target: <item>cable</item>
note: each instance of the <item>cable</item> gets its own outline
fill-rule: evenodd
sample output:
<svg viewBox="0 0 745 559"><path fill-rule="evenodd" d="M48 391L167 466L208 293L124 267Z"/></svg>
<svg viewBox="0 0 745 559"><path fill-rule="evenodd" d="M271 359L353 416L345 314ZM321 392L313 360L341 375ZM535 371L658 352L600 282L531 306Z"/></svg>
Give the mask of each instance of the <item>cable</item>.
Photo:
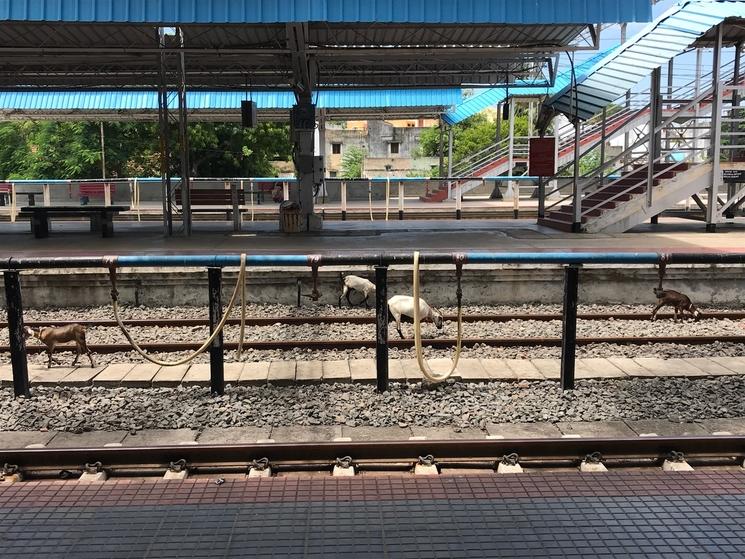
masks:
<svg viewBox="0 0 745 559"><path fill-rule="evenodd" d="M185 358L172 362L162 361L150 356L135 342L119 316L118 309L118 292L116 286L116 273L115 260L111 260L109 267L109 272L112 288L111 292L112 306L115 319L123 334L138 354L147 360L158 365L168 367L183 365L190 362L207 349L223 329L234 306L236 298L239 292L239 287L243 286L241 293L242 304L241 327L241 339L239 343L239 354L242 349L245 320L245 286L246 254L242 253L240 259L240 267L237 281L225 312L215 330L199 349Z"/></svg>
<svg viewBox="0 0 745 559"><path fill-rule="evenodd" d="M445 381L456 371L461 351L462 337L462 307L460 281L460 263L458 266L458 305L456 349L452 368L449 372L443 373L436 373L432 371L424 358L422 348L420 314L420 296L419 273L419 252L415 251L413 259L413 294L414 334L416 354L419 367L425 378L432 383L439 383Z"/></svg>

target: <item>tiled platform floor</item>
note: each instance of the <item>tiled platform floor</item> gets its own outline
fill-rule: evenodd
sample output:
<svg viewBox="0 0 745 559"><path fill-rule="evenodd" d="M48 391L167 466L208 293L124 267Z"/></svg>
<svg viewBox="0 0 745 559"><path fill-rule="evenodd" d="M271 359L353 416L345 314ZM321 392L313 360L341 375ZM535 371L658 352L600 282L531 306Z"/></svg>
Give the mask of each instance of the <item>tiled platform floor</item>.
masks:
<svg viewBox="0 0 745 559"><path fill-rule="evenodd" d="M665 473L651 470L642 472L613 472L605 474L541 473L507 475L400 477L289 477L258 480L230 479L218 486L213 479L188 479L184 481L113 480L93 485L56 481L0 484L0 513L4 518L0 539L0 553L3 558L183 558L187 557L258 558L301 557L310 558L351 557L379 558L604 557L741 557L745 544L745 472L721 471Z"/></svg>
<svg viewBox="0 0 745 559"><path fill-rule="evenodd" d="M144 387L167 387L181 384L208 386L210 375L208 364L174 367L163 367L149 364L114 364L99 368L81 367L76 368L60 367L31 366L30 377L33 385L62 385L82 386L86 385ZM329 361L280 361L253 363L225 363L225 380L227 384L247 385L272 383L279 384L323 382L361 382L374 383L376 378L375 360L371 359ZM718 357L709 359L607 358L577 359L576 379L586 379L664 377L696 377L745 374L745 357ZM559 380L559 360L545 359L461 359L457 374L463 381L472 382L535 380ZM423 378L415 359L390 360L389 377L392 382L418 382ZM0 365L0 386L9 386L13 383L10 365ZM436 360L432 365L443 370L450 367L449 360Z"/></svg>

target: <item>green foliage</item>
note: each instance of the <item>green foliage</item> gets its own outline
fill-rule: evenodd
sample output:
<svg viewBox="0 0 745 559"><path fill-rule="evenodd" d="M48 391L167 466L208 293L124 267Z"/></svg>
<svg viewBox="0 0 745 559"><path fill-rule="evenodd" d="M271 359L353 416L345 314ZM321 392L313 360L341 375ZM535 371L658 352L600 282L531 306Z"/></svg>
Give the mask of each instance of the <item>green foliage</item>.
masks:
<svg viewBox="0 0 745 559"><path fill-rule="evenodd" d="M30 122L0 123L0 178L22 179L53 178L95 178L101 176L101 157L99 124L92 122ZM289 160L291 152L288 126L266 122L253 129L244 129L236 124L193 123L189 128L191 174L195 176L271 176L275 174L271 160ZM107 177L156 176L160 175L160 154L158 126L152 123L106 123L104 128ZM172 156L172 172L180 174L177 145ZM175 126L171 131L172 137L177 137L178 132Z"/></svg>
<svg viewBox="0 0 745 559"><path fill-rule="evenodd" d="M484 113L479 113L453 126L453 164L455 165L464 159L494 144L496 140L496 121L490 121ZM439 156L440 126L434 126L424 131L420 137L418 154L425 156L435 157ZM515 119L515 136L526 136L528 131L528 118L526 110L517 109ZM509 123L504 120L501 124L501 138L508 138ZM443 150L447 153L447 131L444 132ZM447 166L447 157L445 159Z"/></svg>
<svg viewBox="0 0 745 559"><path fill-rule="evenodd" d="M352 146L345 150L345 152L342 158L341 178L347 179L358 178L362 177L364 161L366 155L366 151L360 147Z"/></svg>

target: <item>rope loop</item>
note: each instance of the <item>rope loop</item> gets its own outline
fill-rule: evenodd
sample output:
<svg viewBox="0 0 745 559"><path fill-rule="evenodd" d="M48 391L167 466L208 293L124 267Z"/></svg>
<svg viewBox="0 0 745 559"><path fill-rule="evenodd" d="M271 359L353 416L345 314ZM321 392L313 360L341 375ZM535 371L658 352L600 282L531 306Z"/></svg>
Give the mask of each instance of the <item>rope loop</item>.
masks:
<svg viewBox="0 0 745 559"><path fill-rule="evenodd" d="M453 365L449 372L439 373L433 372L424 358L423 353L421 336L419 262L420 253L416 251L413 258L413 297L414 331L415 347L418 365L423 375L429 382L436 383L441 383L448 379L456 371L461 351L462 337L462 304L461 281L461 273L462 263L456 263L456 272L458 284L456 295L458 299L457 330L456 348Z"/></svg>

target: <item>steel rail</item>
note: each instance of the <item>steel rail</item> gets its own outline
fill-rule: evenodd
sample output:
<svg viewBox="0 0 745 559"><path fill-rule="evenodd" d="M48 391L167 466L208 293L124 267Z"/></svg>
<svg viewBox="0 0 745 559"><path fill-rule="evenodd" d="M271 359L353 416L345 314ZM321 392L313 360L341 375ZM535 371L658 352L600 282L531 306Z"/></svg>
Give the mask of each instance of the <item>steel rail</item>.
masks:
<svg viewBox="0 0 745 559"><path fill-rule="evenodd" d="M291 316L265 317L251 317L246 319L246 326L271 326L279 323L284 325L353 324L375 324L375 316L369 315L331 316L309 316L305 317ZM492 322L503 323L513 321L537 321L541 322L562 320L562 314L539 314L522 313L518 314L472 314L462 316L463 323ZM192 319L131 319L123 320L124 325L136 327L183 327L208 326L208 318L194 318ZM51 319L44 321L24 321L24 325L33 327L56 326L78 324L88 327L118 327L114 320L58 320ZM576 317L580 320L596 321L603 320L649 321L649 314L635 313L579 313ZM706 312L703 318L713 320L738 320L745 319L745 311ZM673 319L674 315L670 313L658 313L657 320ZM227 325L237 325L241 321L237 318L232 318L227 321ZM456 321L456 316L447 314L442 317L447 321ZM7 321L0 321L0 329L8 327Z"/></svg>
<svg viewBox="0 0 745 559"><path fill-rule="evenodd" d="M600 452L605 460L663 459L673 452L681 452L687 457L742 458L745 454L745 436L693 436L685 437L573 438L525 439L423 440L356 442L284 443L223 445L194 445L130 447L13 449L0 451L0 463L12 464L23 470L81 470L85 464L101 462L103 469L152 466L156 465L165 468L172 462L184 459L188 468L211 468L228 465L242 465L247 468L254 459L267 458L270 463L313 463L332 464L338 457L349 456L355 461L416 462L420 456L431 454L440 464L449 460L480 459L499 460L506 454L517 453L522 461L583 460L589 453Z"/></svg>
<svg viewBox="0 0 745 559"><path fill-rule="evenodd" d="M686 345L706 345L716 343L745 343L745 335L740 336L663 336L647 337L631 336L609 337L578 337L575 343L579 346L596 344L627 345L643 345L653 343L662 343ZM243 345L244 349L263 350L289 350L297 348L315 350L347 350L373 348L377 345L374 339L367 340L288 340L266 341L245 341ZM561 338L534 337L512 338L503 338L463 338L461 346L470 347L481 345L492 347L561 347ZM194 351L201 346L197 343L179 342L177 343L140 343L140 347L148 352L169 353L185 351ZM92 352L99 354L125 353L134 350L130 344L95 344L87 343ZM424 346L436 349L451 349L457 341L450 338L422 339ZM390 347L405 349L414 348L414 339L392 339L387 342ZM47 350L45 346L36 344L26 346L27 353L41 353ZM56 351L74 351L74 345L56 345ZM238 342L225 342L223 345L226 350L237 350ZM10 353L10 345L0 345L0 353Z"/></svg>

